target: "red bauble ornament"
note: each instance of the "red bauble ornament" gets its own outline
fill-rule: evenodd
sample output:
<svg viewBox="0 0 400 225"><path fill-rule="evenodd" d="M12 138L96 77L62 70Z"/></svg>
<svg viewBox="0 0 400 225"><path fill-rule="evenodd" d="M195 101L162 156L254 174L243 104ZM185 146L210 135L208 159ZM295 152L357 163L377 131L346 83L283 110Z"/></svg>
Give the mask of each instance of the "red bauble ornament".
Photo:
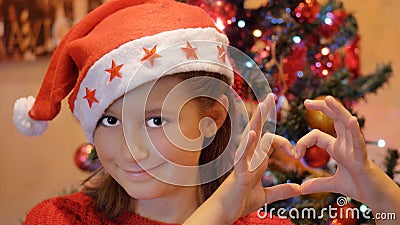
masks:
<svg viewBox="0 0 400 225"><path fill-rule="evenodd" d="M308 148L303 158L305 162L306 162L308 166L316 168L323 167L327 164L330 159L330 156L325 149L321 148L317 146L313 146L313 147Z"/></svg>
<svg viewBox="0 0 400 225"><path fill-rule="evenodd" d="M74 159L75 164L79 167L78 168L84 171L93 171L99 168L101 164L100 163L98 159L93 159L89 157L90 153L94 150L94 146L90 144L82 144L82 145L78 147L77 151L75 152Z"/></svg>
<svg viewBox="0 0 400 225"><path fill-rule="evenodd" d="M354 208L356 208L356 206L352 203L350 202L343 206L339 206L336 203L332 205L332 208L335 208L335 214L337 214L337 217L335 218L331 218L330 217L328 225L356 225L358 224L357 215L354 215Z"/></svg>

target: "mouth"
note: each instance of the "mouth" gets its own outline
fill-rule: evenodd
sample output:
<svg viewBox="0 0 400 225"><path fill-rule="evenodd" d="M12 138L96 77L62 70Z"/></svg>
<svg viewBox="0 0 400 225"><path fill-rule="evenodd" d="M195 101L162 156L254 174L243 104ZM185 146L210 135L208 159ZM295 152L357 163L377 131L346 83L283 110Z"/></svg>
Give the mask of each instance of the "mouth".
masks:
<svg viewBox="0 0 400 225"><path fill-rule="evenodd" d="M147 169L139 168L141 169L125 170L124 168L124 172L125 172L130 175L133 176L142 176L148 174L149 174L156 169L162 166L165 163L162 163L156 166L152 167L151 167Z"/></svg>

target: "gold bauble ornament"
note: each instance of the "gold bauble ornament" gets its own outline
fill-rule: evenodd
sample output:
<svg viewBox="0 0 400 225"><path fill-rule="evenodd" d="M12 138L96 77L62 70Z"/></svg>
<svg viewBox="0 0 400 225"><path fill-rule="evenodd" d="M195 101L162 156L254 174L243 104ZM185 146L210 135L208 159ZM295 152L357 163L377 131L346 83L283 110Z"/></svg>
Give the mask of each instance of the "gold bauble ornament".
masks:
<svg viewBox="0 0 400 225"><path fill-rule="evenodd" d="M318 129L324 132L333 136L336 136L336 132L334 126L334 121L327 116L321 111L309 110L307 108L306 113L306 120L309 127L313 129ZM327 97L325 96L318 96L318 97L313 100L323 100ZM340 102L340 100L336 98L335 97L336 101Z"/></svg>

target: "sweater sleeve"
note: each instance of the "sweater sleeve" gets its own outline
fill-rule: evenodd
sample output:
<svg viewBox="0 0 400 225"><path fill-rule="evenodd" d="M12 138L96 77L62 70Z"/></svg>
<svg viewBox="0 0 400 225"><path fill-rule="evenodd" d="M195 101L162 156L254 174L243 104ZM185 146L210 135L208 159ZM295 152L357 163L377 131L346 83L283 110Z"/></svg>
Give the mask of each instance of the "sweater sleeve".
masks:
<svg viewBox="0 0 400 225"><path fill-rule="evenodd" d="M88 198L81 193L77 193L69 196L52 198L41 202L29 211L24 222L25 225L35 225L40 224L44 225L57 224L63 225L72 224L85 224L88 217L89 218L93 218L93 213L88 206L87 202ZM90 224L96 224L95 222Z"/></svg>
<svg viewBox="0 0 400 225"><path fill-rule="evenodd" d="M259 217L257 211L256 211L238 220L233 224L236 225L295 225L288 219L284 219L274 216L270 214L263 215L262 217Z"/></svg>

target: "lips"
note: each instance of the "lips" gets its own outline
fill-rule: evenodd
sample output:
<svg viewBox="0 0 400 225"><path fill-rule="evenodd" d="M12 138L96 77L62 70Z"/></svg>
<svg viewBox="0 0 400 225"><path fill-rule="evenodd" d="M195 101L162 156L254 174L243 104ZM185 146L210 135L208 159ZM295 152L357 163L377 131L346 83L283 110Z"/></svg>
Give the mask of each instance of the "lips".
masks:
<svg viewBox="0 0 400 225"><path fill-rule="evenodd" d="M141 169L143 168L135 169L123 169L123 170L128 176L133 178L138 179L150 178L151 177L149 173L150 173L156 169L162 166L164 163L158 165L157 166L151 167L147 169Z"/></svg>
<svg viewBox="0 0 400 225"><path fill-rule="evenodd" d="M126 170L124 169L125 172L134 174L138 173L142 173L153 170L154 169L162 165L163 164L159 164L159 165L152 167L148 169L141 169L143 168L136 169Z"/></svg>

